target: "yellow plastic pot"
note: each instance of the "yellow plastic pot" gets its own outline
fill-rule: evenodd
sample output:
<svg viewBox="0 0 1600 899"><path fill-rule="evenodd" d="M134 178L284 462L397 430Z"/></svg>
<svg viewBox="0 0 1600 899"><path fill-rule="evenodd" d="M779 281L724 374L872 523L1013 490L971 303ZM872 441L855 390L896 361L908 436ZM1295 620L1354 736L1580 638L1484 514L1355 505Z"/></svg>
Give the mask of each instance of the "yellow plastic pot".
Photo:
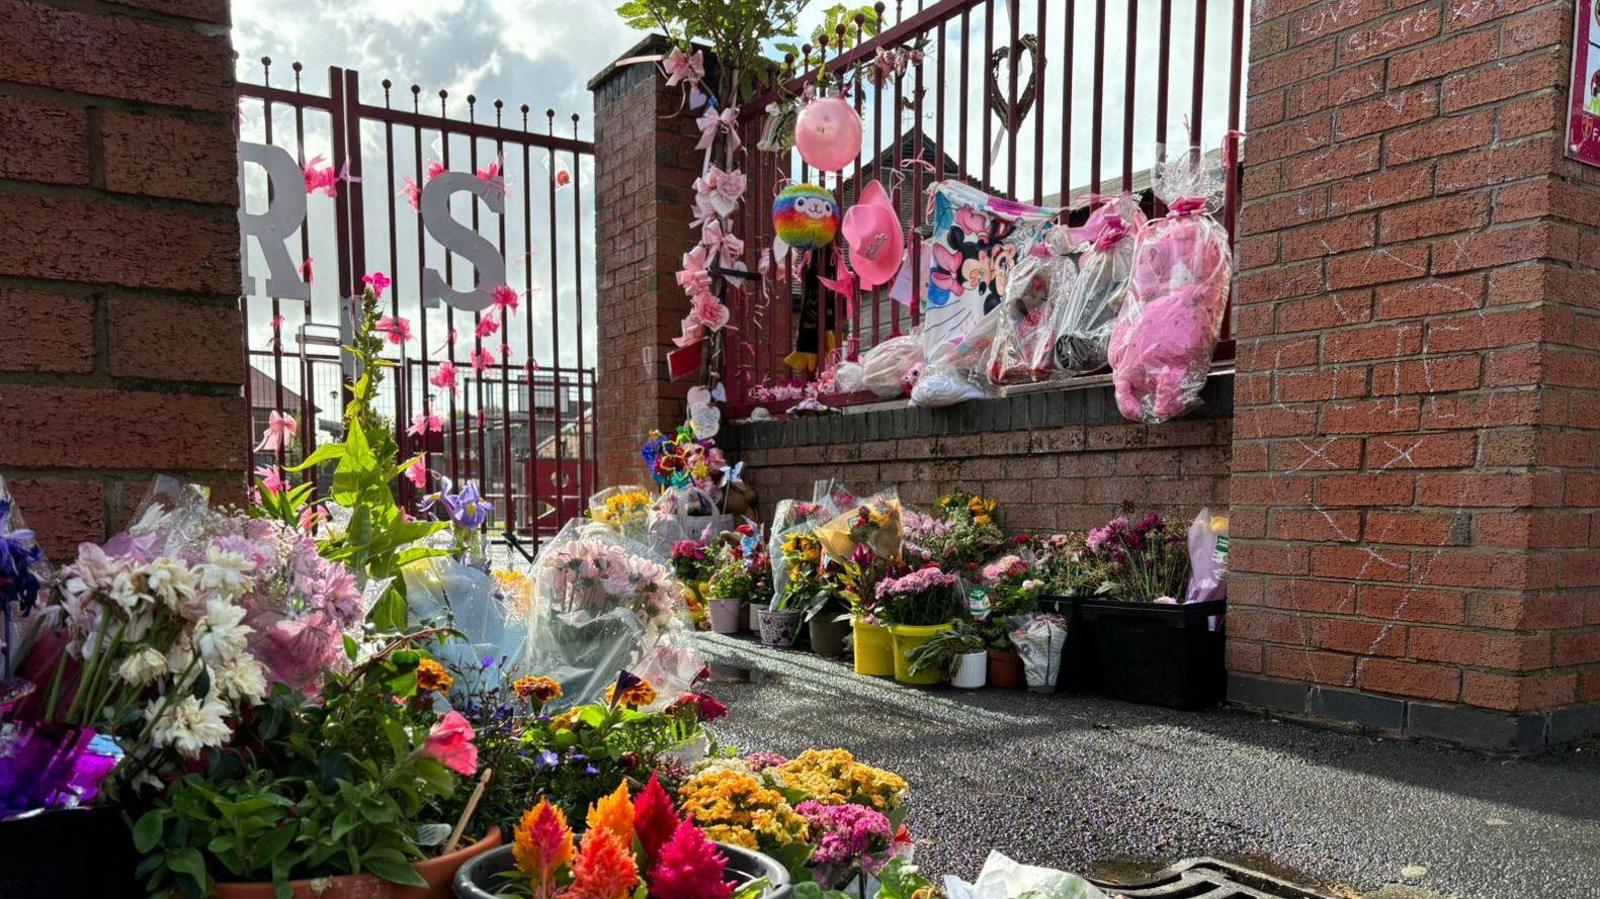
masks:
<svg viewBox="0 0 1600 899"><path fill-rule="evenodd" d="M952 628L952 623L948 622L942 624L929 626L889 625L888 628L893 640L893 673L897 682L915 685L927 685L938 684L943 680L944 672L937 667L914 675L910 674L908 656L913 649L926 643L936 636Z"/></svg>
<svg viewBox="0 0 1600 899"><path fill-rule="evenodd" d="M857 619L852 619L854 662L854 669L857 674L870 676L885 677L894 675L896 667L893 637L885 627Z"/></svg>

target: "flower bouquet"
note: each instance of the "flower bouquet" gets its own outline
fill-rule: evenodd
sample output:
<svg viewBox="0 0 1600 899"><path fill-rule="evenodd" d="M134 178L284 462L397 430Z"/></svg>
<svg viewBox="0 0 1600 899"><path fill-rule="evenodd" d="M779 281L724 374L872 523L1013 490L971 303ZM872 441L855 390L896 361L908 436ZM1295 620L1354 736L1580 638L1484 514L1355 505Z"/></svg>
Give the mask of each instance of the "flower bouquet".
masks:
<svg viewBox="0 0 1600 899"><path fill-rule="evenodd" d="M573 520L542 548L532 568L531 606L526 617L526 637L520 662L523 670L544 672L561 683L567 701L577 705L598 698L617 671L626 668L649 676L673 698L682 692L702 666L685 623L689 616L684 589L671 572L666 561L641 544L621 536L600 525Z"/></svg>
<svg viewBox="0 0 1600 899"><path fill-rule="evenodd" d="M934 563L948 571L973 572L1006 544L1005 536L993 519L997 504L986 497L955 490L937 499L935 515L907 515L905 556L909 562Z"/></svg>
<svg viewBox="0 0 1600 899"><path fill-rule="evenodd" d="M1122 515L1089 532L1085 545L1089 560L1100 578L1095 595L1127 602L1177 603L1189 579L1190 563L1186 532L1169 526L1159 514L1149 512L1135 525Z"/></svg>
<svg viewBox="0 0 1600 899"><path fill-rule="evenodd" d="M836 561L851 560L859 547L866 547L875 557L889 559L898 558L902 550L903 536L901 504L895 492L891 490L874 495L855 508L841 513L824 524L817 526L815 532L829 556Z"/></svg>
<svg viewBox="0 0 1600 899"><path fill-rule="evenodd" d="M648 521L655 499L643 488L629 485L606 488L590 497L588 508L588 514L590 518L609 527L614 531L630 539L643 543L648 543L649 526Z"/></svg>
<svg viewBox="0 0 1600 899"><path fill-rule="evenodd" d="M931 684L940 682L941 674L938 670L927 670L914 673L910 671L910 653L919 646L946 630L960 614L958 577L931 564L908 572L890 575L877 582L875 589L877 617L888 629L893 638L894 676L899 682L911 684Z"/></svg>

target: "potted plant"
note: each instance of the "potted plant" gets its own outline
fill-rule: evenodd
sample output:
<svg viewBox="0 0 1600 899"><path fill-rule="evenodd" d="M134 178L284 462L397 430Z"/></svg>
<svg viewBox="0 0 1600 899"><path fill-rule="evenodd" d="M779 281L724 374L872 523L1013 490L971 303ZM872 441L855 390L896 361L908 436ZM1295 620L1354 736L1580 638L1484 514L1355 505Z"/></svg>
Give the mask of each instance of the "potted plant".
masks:
<svg viewBox="0 0 1600 899"><path fill-rule="evenodd" d="M938 634L910 651L908 655L909 673L914 677L928 671L937 671L954 686L963 689L974 689L984 687L986 680L987 658L985 638L974 623L966 620L956 620L948 630Z"/></svg>
<svg viewBox="0 0 1600 899"><path fill-rule="evenodd" d="M888 572L889 562L876 558L869 548L859 548L852 559L835 564L830 570L830 578L837 586L839 594L849 606L845 616L851 629L854 672L858 674L879 677L894 676L893 637L877 616L878 604L875 593L876 585Z"/></svg>
<svg viewBox="0 0 1600 899"><path fill-rule="evenodd" d="M774 571L775 581L781 580L782 586L774 608L796 612L807 625L812 649L816 654L829 656L842 654L849 624L837 620L846 608L838 585L828 572L829 562L824 554L820 540L807 528L800 528L783 535L776 559L782 559L782 567Z"/></svg>
<svg viewBox="0 0 1600 899"><path fill-rule="evenodd" d="M709 613L713 631L720 634L737 633L745 627L744 610L748 601L755 594L756 582L751 569L743 560L728 554L724 548L717 565L707 583Z"/></svg>
<svg viewBox="0 0 1600 899"><path fill-rule="evenodd" d="M715 569L715 561L703 541L686 539L674 543L671 552L671 564L674 574L685 587L692 616L698 629L705 629L708 625L708 582Z"/></svg>
<svg viewBox="0 0 1600 899"><path fill-rule="evenodd" d="M446 897L456 866L500 842L497 827L457 850L444 837L463 832L464 819L431 846L419 826L428 804L457 790L458 778L477 774L477 750L471 725L458 711L437 714L434 700L449 674L416 647L438 632L424 631L394 639L346 674L329 669L317 696L281 687L253 715L248 736L232 752L212 755L203 773L191 772L171 783L136 823L133 832L136 849L146 856L138 869L151 890L232 899L279 897Z"/></svg>
<svg viewBox="0 0 1600 899"><path fill-rule="evenodd" d="M1089 651L1092 687L1110 698L1176 708L1195 708L1219 704L1225 692L1223 621L1226 599L1186 602L1192 564L1185 532L1151 512L1135 524L1121 516L1089 532L1085 542L1086 563L1101 579L1092 596L1079 601L1080 615L1093 636ZM1210 529L1210 516L1204 513L1194 527Z"/></svg>
<svg viewBox="0 0 1600 899"><path fill-rule="evenodd" d="M738 888L742 897L775 897L788 894L789 873L781 863L752 849L713 842L699 826L680 818L666 790L654 775L631 799L627 782L589 807L580 839L560 808L543 799L523 815L516 829L514 845L488 852L462 867L456 878L455 895L460 899L494 899L509 890L538 899L553 899L557 896L624 896L641 895L688 897L731 895Z"/></svg>
<svg viewBox="0 0 1600 899"><path fill-rule="evenodd" d="M1014 689L1021 685L1023 678L1023 664L1010 635L1015 624L1037 610L1042 583L1033 576L1032 568L1016 554L1007 554L981 567L978 572L980 584L970 589L969 607L984 640L987 657L987 680L990 685L1004 689Z"/></svg>
<svg viewBox="0 0 1600 899"><path fill-rule="evenodd" d="M922 568L886 577L877 583L875 592L879 607L878 618L887 625L893 638L894 654L894 677L901 683L925 685L940 682L940 671L926 671L913 675L909 668L908 656L913 649L949 628L959 612L957 601L958 578L931 564Z"/></svg>

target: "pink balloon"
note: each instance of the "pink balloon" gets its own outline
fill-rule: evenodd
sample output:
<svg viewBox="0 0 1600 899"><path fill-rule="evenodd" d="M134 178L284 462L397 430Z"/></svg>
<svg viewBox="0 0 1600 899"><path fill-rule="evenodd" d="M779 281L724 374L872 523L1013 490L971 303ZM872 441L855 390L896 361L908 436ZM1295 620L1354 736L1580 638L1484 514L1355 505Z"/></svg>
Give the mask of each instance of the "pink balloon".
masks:
<svg viewBox="0 0 1600 899"><path fill-rule="evenodd" d="M810 101L801 112L796 123L795 144L801 156L808 164L824 171L838 172L858 156L862 141L862 121L849 102L838 96L827 96Z"/></svg>

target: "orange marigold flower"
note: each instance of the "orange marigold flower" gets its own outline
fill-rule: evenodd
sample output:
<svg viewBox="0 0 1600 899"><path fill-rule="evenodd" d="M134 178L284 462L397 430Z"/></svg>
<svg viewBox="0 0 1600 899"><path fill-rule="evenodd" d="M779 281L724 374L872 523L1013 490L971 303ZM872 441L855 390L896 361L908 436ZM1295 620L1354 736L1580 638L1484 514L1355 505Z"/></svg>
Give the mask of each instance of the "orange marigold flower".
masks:
<svg viewBox="0 0 1600 899"><path fill-rule="evenodd" d="M551 805L547 799L541 799L538 805L526 812L515 829L513 848L513 856L518 869L530 877L534 899L546 899L555 895L558 873L574 859L574 840L564 814L559 807Z"/></svg>
<svg viewBox="0 0 1600 899"><path fill-rule="evenodd" d="M609 685L604 696L607 704L619 703L624 706L635 707L641 707L648 706L655 702L657 695L655 688L648 680L642 680L626 688L619 699L616 694L616 684Z"/></svg>
<svg viewBox="0 0 1600 899"><path fill-rule="evenodd" d="M517 696L525 702L535 701L541 704L546 704L562 696L562 688L559 682L547 677L526 676L516 680L513 684L513 689Z"/></svg>
<svg viewBox="0 0 1600 899"><path fill-rule="evenodd" d="M637 865L630 850L624 847L610 829L590 829L583 838L579 853L573 863L574 881L566 896L572 899L627 899L640 882Z"/></svg>
<svg viewBox="0 0 1600 899"><path fill-rule="evenodd" d="M613 793L603 797L590 807L586 819L588 830L603 828L611 831L623 846L631 849L634 841L634 808L628 792L627 783L624 779Z"/></svg>
<svg viewBox="0 0 1600 899"><path fill-rule="evenodd" d="M419 664L417 670L418 689L425 692L446 692L453 686L453 678L439 663L432 659L423 659Z"/></svg>

